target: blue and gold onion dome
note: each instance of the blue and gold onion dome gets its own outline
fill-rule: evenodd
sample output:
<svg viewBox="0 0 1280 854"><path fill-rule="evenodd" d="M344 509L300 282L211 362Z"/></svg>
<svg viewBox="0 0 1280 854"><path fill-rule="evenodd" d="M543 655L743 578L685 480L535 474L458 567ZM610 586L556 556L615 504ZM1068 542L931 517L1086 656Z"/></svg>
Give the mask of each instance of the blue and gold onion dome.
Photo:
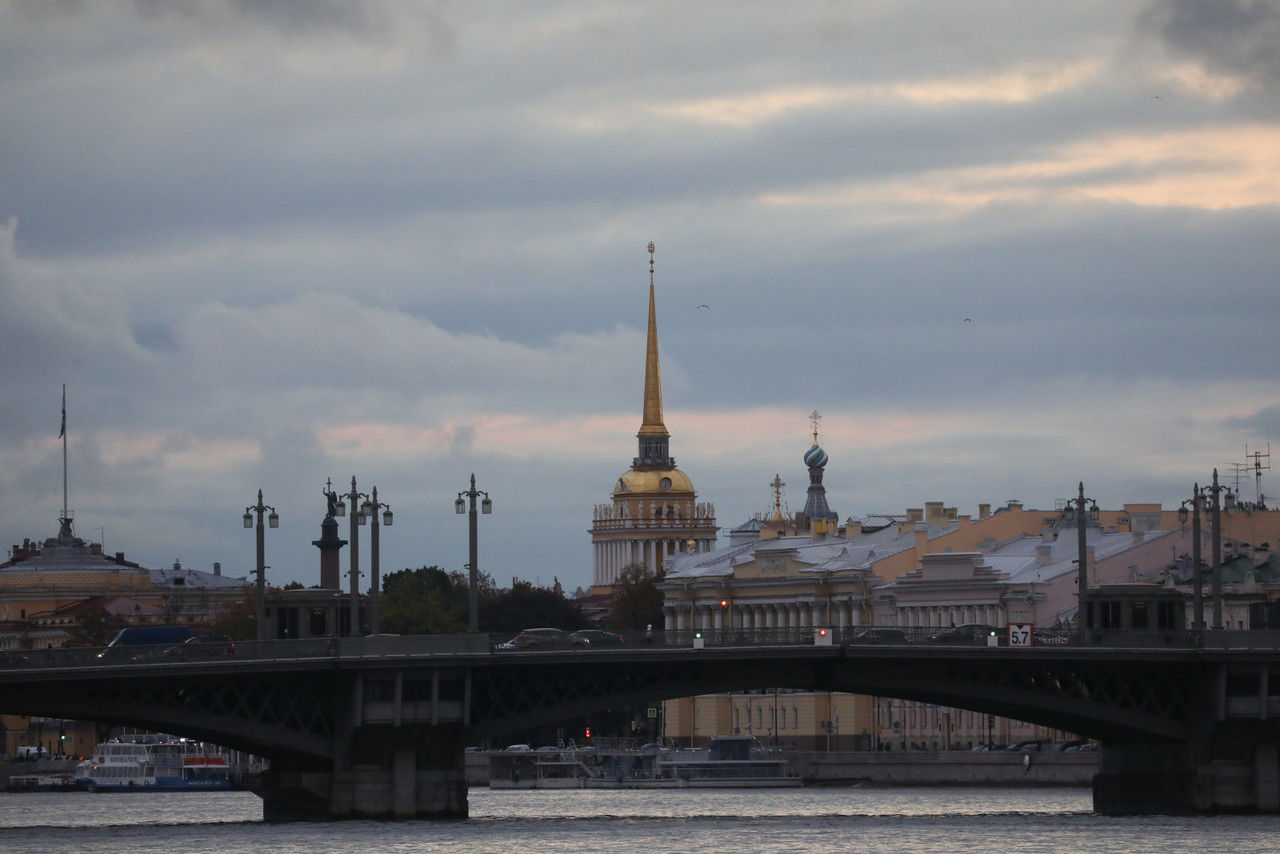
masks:
<svg viewBox="0 0 1280 854"><path fill-rule="evenodd" d="M810 468L824 468L828 461L827 455L819 445L815 444L804 454L804 462Z"/></svg>

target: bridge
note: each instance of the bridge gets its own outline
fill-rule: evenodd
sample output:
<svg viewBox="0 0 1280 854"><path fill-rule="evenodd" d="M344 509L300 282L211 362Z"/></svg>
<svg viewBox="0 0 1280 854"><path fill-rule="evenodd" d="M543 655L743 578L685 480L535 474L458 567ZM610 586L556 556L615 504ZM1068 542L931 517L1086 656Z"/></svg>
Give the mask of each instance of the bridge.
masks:
<svg viewBox="0 0 1280 854"><path fill-rule="evenodd" d="M501 650L485 634L240 642L232 654L186 659L143 650L131 661L103 658L97 649L51 649L0 653L0 712L126 724L215 742L269 758L272 770L254 783L268 821L366 817L466 817L467 806L463 759L466 744L603 710L698 694L772 687L859 693L933 703L1020 719L1101 740L1100 770L1093 788L1095 809L1104 813L1280 812L1280 632L1241 631L1072 635L1056 646L1020 647L929 643L899 632L885 642L874 634L852 629L821 632L669 633L650 640L636 635L617 646L586 649Z"/></svg>

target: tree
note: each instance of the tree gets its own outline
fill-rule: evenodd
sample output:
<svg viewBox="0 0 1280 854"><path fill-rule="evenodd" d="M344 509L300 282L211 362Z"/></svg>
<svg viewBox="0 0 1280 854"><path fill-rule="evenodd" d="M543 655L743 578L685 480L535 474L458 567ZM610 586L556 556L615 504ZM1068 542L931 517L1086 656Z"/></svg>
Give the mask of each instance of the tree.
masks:
<svg viewBox="0 0 1280 854"><path fill-rule="evenodd" d="M527 628L542 627L560 628L570 631L585 628L588 624L577 603L567 600L558 585L554 588L534 587L531 582L514 580L511 590L496 591L480 599L480 626L486 632L515 633Z"/></svg>
<svg viewBox="0 0 1280 854"><path fill-rule="evenodd" d="M460 572L447 573L435 565L412 570L407 569L389 574L382 579L382 589L379 603L382 627L388 632L404 634L456 633L466 631L468 622L468 601L467 578ZM492 586L492 580L486 575L482 575L482 591L486 581Z"/></svg>
<svg viewBox="0 0 1280 854"><path fill-rule="evenodd" d="M85 612L68 631L66 645L73 647L96 647L105 646L127 623L121 618L109 615L102 607L95 607Z"/></svg>
<svg viewBox="0 0 1280 854"><path fill-rule="evenodd" d="M663 607L664 595L655 585L663 576L661 569L656 575L650 575L642 564L634 563L623 568L615 585L615 601L607 624L616 631L640 631L652 624L655 630L663 627Z"/></svg>
<svg viewBox="0 0 1280 854"><path fill-rule="evenodd" d="M219 609L211 621L204 628L208 634L221 634L236 640L248 640L257 638L257 620L256 591L247 588L245 594L242 598Z"/></svg>

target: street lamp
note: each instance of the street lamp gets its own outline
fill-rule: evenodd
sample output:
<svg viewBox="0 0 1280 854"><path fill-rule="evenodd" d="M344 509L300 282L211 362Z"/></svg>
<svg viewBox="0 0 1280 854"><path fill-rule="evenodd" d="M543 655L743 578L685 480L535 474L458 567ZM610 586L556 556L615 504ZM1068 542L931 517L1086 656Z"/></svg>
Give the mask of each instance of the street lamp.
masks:
<svg viewBox="0 0 1280 854"><path fill-rule="evenodd" d="M1096 523L1099 517L1099 509L1094 499L1084 497L1083 482L1079 482L1078 498L1066 500L1063 511L1063 518L1068 521L1075 520L1078 534L1078 595L1079 623L1082 633L1086 628L1087 624L1092 622L1087 606L1088 589L1087 566L1086 529L1087 523Z"/></svg>
<svg viewBox="0 0 1280 854"><path fill-rule="evenodd" d="M1198 483L1194 486L1193 499L1182 501L1178 513L1180 522L1185 524L1188 514L1187 505L1192 504L1193 563L1194 599L1193 629L1200 630L1204 628L1202 576L1201 569L1201 511L1207 503L1211 512L1212 538L1212 592L1214 608L1213 627L1216 631L1222 629L1223 600L1221 558L1221 504L1218 497L1225 492L1224 501L1228 509L1235 506L1235 497L1228 487L1219 483L1218 470L1214 468L1211 486L1200 487Z"/></svg>
<svg viewBox="0 0 1280 854"><path fill-rule="evenodd" d="M243 518L244 528L254 528L254 516L256 512L256 589L257 601L256 612L257 634L259 639L267 639L265 612L265 538L263 522L264 513L270 511L266 518L270 528L278 528L279 518L275 508L263 504L263 491L259 489L257 499L257 503L246 508Z"/></svg>
<svg viewBox="0 0 1280 854"><path fill-rule="evenodd" d="M370 498L364 502L361 508L362 515L370 519L371 530L370 563L370 590L367 608L370 634L379 634L378 598L379 594L379 511L381 511L382 525L391 526L393 522L393 514L388 504L379 502L376 486L372 488Z"/></svg>
<svg viewBox="0 0 1280 854"><path fill-rule="evenodd" d="M470 489L459 493L455 503L455 512L460 515L468 511L468 503L465 499L469 500L469 631L478 632L478 586L479 580L477 557L477 523L476 498L482 495L481 510L484 514L492 514L492 502L487 492L476 489L475 476L472 472L470 479Z"/></svg>
<svg viewBox="0 0 1280 854"><path fill-rule="evenodd" d="M338 497L351 501L350 532L350 568L349 573L351 598L349 636L355 637L360 635L359 612L359 577L358 526L366 524L367 519L359 503L361 498L368 499L368 495L357 491L357 478L353 475L351 481L351 491ZM336 505L336 515L341 516L346 515L346 501L338 501Z"/></svg>

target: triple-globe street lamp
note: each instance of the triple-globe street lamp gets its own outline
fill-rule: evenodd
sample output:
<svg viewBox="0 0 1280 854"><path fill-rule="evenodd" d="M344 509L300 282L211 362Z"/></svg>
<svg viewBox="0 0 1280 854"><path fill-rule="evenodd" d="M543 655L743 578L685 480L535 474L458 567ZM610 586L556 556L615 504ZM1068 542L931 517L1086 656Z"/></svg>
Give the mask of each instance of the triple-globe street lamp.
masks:
<svg viewBox="0 0 1280 854"><path fill-rule="evenodd" d="M349 636L354 637L361 635L359 616L359 568L358 527L366 524L367 518L360 505L360 499L369 499L368 495L357 490L357 478L352 475L350 492L338 494L339 500L335 506L335 516L346 516L347 500L351 503L351 511L349 530L349 543L350 613Z"/></svg>
<svg viewBox="0 0 1280 854"><path fill-rule="evenodd" d="M382 525L391 526L393 522L393 514L388 503L379 503L377 487L373 486L369 499L361 505L361 515L370 520L371 533L370 552L370 589L367 608L370 634L379 633L379 538L379 514L381 510Z"/></svg>
<svg viewBox="0 0 1280 854"><path fill-rule="evenodd" d="M455 504L455 512L460 515L468 511L468 498L469 504L469 631L475 632L479 631L478 618L478 589L479 579L477 549L477 537L478 533L476 499L482 495L481 512L487 515L492 513L492 502L487 492L476 489L475 474L471 473L469 490L459 492Z"/></svg>
<svg viewBox="0 0 1280 854"><path fill-rule="evenodd" d="M256 588L257 594L256 613L257 635L259 639L267 639L265 611L265 538L263 522L265 513L269 512L266 518L270 528L278 528L279 518L275 508L263 503L263 491L259 489L256 505L247 506L242 520L245 528L254 528L254 516L256 512Z"/></svg>
<svg viewBox="0 0 1280 854"><path fill-rule="evenodd" d="M1203 579L1201 549L1201 510L1208 509L1211 514L1212 538L1212 564L1213 629L1217 630L1222 628L1223 601L1222 596L1221 541L1220 527L1222 503L1229 509L1235 506L1235 497L1228 487L1219 483L1218 470L1214 468L1211 485L1201 487L1197 482L1193 488L1193 498L1182 501L1178 513L1180 523L1185 524L1190 514L1192 521L1193 613L1193 629L1202 631L1205 627L1203 608ZM1218 499L1224 492L1223 501ZM1192 508L1189 515L1188 504Z"/></svg>
<svg viewBox="0 0 1280 854"><path fill-rule="evenodd" d="M1068 521L1075 520L1077 526L1078 542L1078 594L1079 626L1082 633L1091 621L1088 609L1088 590L1086 528L1088 523L1097 523L1099 516L1099 508L1094 499L1085 497L1082 480L1078 488L1078 496L1073 499L1067 499L1064 504L1063 518Z"/></svg>

